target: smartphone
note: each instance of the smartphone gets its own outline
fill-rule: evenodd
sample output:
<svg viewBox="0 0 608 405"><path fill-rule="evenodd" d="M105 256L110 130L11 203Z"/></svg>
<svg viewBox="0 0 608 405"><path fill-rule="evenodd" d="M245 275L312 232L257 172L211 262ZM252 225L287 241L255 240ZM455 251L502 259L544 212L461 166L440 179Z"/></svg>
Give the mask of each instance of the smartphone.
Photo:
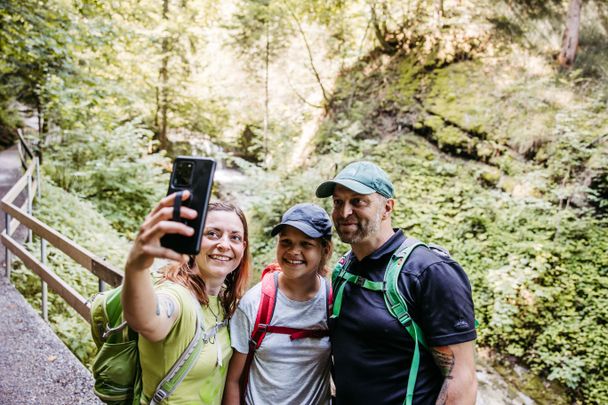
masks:
<svg viewBox="0 0 608 405"><path fill-rule="evenodd" d="M190 192L190 197L186 200L182 201L182 205L190 208L196 210L198 214L196 218L192 220L182 218L178 218L179 221L186 224L194 229L194 234L189 237L178 234L167 234L162 237L160 242L163 247L169 248L179 253L191 255L195 255L199 253L208 205L211 194L213 179L216 163L213 159L205 157L187 156L178 156L174 161L167 195L188 189Z"/></svg>

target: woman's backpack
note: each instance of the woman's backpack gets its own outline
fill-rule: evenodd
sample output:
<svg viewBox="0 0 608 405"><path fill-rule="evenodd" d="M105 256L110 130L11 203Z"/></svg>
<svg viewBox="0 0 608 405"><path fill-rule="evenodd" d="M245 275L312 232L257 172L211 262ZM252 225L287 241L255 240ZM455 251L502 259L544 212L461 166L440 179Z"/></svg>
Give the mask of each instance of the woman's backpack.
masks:
<svg viewBox="0 0 608 405"><path fill-rule="evenodd" d="M94 392L104 403L115 405L139 405L142 394L142 378L138 347L138 334L127 325L123 318L123 311L121 301L121 287L97 294L92 300L91 307L91 332L98 349L92 368L93 376L95 381ZM197 361L205 343L209 341L218 330L217 325L205 334L204 319L199 302L193 297L196 301L197 315L197 322L195 335L189 345L157 387L150 403L152 405L158 404L173 393Z"/></svg>

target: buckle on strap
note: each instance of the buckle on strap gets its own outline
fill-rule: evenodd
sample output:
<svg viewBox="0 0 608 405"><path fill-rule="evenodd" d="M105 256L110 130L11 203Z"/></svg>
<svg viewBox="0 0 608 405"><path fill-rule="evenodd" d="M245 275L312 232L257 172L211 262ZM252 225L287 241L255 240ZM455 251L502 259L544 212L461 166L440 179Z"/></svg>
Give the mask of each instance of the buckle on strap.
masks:
<svg viewBox="0 0 608 405"><path fill-rule="evenodd" d="M212 345L215 341L215 337L220 329L225 326L226 326L227 322L227 320L225 320L221 322L216 322L214 326L205 332L202 328L200 329L204 331L202 339L204 343L212 343Z"/></svg>
<svg viewBox="0 0 608 405"><path fill-rule="evenodd" d="M398 319L401 324L406 327L408 327L412 322L412 318L406 313L404 314L402 314Z"/></svg>
<svg viewBox="0 0 608 405"><path fill-rule="evenodd" d="M266 332L268 328L269 325L264 323L259 323L258 326L257 333L254 335L259 338L261 337L260 335ZM249 343L256 347L258 346L258 341L255 340L253 334L252 335L249 339Z"/></svg>
<svg viewBox="0 0 608 405"><path fill-rule="evenodd" d="M107 324L105 330L101 335L102 340L106 340L109 336L113 334L121 331L126 327L128 326L126 321L123 321L122 323L117 326L113 328L112 328L108 325Z"/></svg>
<svg viewBox="0 0 608 405"><path fill-rule="evenodd" d="M154 403L158 403L158 404L164 400L167 396L167 392L162 389L159 389L154 395L153 397Z"/></svg>
<svg viewBox="0 0 608 405"><path fill-rule="evenodd" d="M366 279L360 276L357 276L354 283L355 284L360 287L363 287L365 283Z"/></svg>

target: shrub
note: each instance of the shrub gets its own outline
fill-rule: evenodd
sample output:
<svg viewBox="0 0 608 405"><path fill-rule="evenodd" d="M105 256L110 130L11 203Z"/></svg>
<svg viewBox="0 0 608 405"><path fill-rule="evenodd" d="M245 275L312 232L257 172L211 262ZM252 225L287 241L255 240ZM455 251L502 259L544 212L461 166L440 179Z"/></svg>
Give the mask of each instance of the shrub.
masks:
<svg viewBox="0 0 608 405"><path fill-rule="evenodd" d="M62 142L49 148L43 169L53 182L64 189L94 203L118 231L131 236L139 226L145 216L166 191L170 162L161 154L149 154L152 147L152 133L148 130L138 127L137 122L129 122L111 131L98 127L63 132Z"/></svg>

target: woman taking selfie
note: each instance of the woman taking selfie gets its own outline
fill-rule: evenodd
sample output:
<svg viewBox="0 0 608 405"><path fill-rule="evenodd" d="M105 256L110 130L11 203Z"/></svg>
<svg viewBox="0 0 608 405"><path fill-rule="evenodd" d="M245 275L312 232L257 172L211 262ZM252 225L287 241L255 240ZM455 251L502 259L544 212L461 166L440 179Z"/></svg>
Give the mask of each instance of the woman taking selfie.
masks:
<svg viewBox="0 0 608 405"><path fill-rule="evenodd" d="M205 327L203 350L192 368L170 396L161 403L168 405L180 403L220 404L229 360L232 354L228 332L224 320L231 316L247 285L250 264L247 223L242 211L231 204L217 202L209 204L199 255L188 257L161 246L160 239L165 234L193 235L193 229L180 222L172 221L175 193L163 199L146 218L133 244L126 263L122 296L124 316L129 326L140 334L138 346L142 371L143 388L142 401L150 402L158 385L192 341L197 329L197 319L203 318ZM161 269L161 280L153 283L149 270L156 257L178 262ZM195 210L181 206L179 215L185 219L194 219L197 214ZM189 198L189 192L184 192L182 200Z"/></svg>
<svg viewBox="0 0 608 405"><path fill-rule="evenodd" d="M327 332L327 321L330 303L330 288L324 277L326 270L325 265L332 252L331 223L327 213L319 206L312 204L297 204L283 215L281 223L272 228L272 236L279 234L276 249L276 263L269 266L264 272L262 281L245 294L230 322L231 340L234 351L229 370L223 401L223 405L252 404L328 404L330 399L330 344Z"/></svg>

